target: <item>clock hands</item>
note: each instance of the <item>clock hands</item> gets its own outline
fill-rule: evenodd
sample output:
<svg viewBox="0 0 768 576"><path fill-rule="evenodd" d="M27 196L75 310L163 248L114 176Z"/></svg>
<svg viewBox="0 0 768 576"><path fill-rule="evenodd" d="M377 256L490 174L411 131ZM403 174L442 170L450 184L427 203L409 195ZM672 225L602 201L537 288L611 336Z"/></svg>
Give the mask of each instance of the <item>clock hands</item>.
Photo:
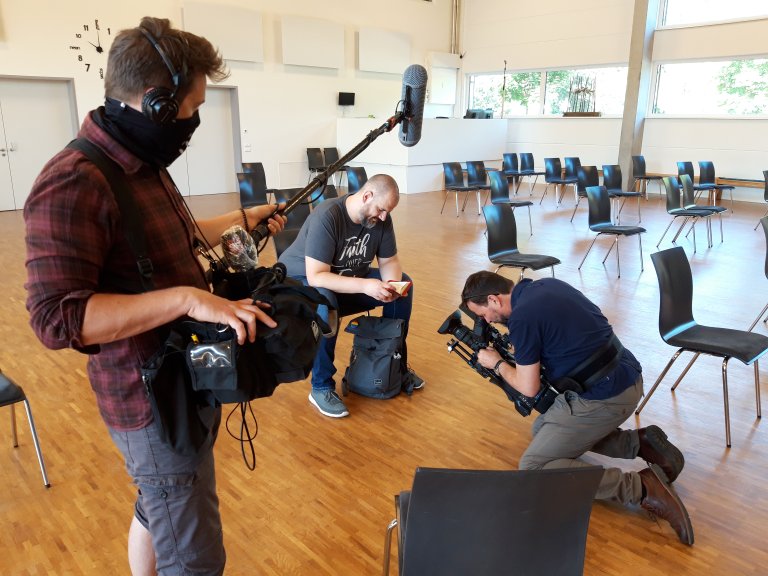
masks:
<svg viewBox="0 0 768 576"><path fill-rule="evenodd" d="M97 25L96 29L97 39L97 44L93 44L93 43L89 41L88 43L92 45L96 50L98 53L102 53L104 50L100 42L100 38L98 24Z"/></svg>

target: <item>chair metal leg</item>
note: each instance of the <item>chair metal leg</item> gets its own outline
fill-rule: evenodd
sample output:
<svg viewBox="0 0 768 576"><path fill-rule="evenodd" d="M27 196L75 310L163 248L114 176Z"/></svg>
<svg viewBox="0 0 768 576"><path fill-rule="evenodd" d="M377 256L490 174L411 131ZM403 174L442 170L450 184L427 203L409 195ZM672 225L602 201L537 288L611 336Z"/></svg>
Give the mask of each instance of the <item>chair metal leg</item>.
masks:
<svg viewBox="0 0 768 576"><path fill-rule="evenodd" d="M656 246L658 248L670 227L671 227L676 218L674 216L665 230L662 236Z"/></svg>
<svg viewBox="0 0 768 576"><path fill-rule="evenodd" d="M444 207L447 201L447 197L449 193L450 192L446 189L445 193L444 200L443 204L441 208L440 214L442 214L444 210Z"/></svg>
<svg viewBox="0 0 768 576"><path fill-rule="evenodd" d="M671 367L676 360L684 350L683 348L680 348L673 356L668 363L650 390L645 396L644 400L642 402L635 411L635 414L638 415L642 410L656 390L659 385L668 372Z"/></svg>
<svg viewBox="0 0 768 576"><path fill-rule="evenodd" d="M528 211L529 221L529 229L530 235L531 237L533 233L532 230L532 224L531 211L531 207L529 204L527 207Z"/></svg>
<svg viewBox="0 0 768 576"><path fill-rule="evenodd" d="M582 266L593 246L595 242L600 235L600 233L598 233L593 240L593 242L591 243L578 268L578 270L580 270Z"/></svg>
<svg viewBox="0 0 768 576"><path fill-rule="evenodd" d="M679 376L673 385L671 389L674 391L690 369L700 355L697 351L686 367Z"/></svg>
<svg viewBox="0 0 768 576"><path fill-rule="evenodd" d="M755 361L754 364L755 384L756 400L756 414L757 418L761 418L761 400L760 393L759 370L759 361Z"/></svg>
<svg viewBox="0 0 768 576"><path fill-rule="evenodd" d="M644 271L643 253L642 248L642 234L637 234L639 242L640 257L641 267L641 272Z"/></svg>
<svg viewBox="0 0 768 576"><path fill-rule="evenodd" d="M388 525L385 537L384 554L382 576L388 576L389 572L390 559L391 549L391 543L392 533L396 526L397 527L398 523L397 519L393 519Z"/></svg>
<svg viewBox="0 0 768 576"><path fill-rule="evenodd" d="M614 240L611 245L602 262L605 266L605 262L610 254L614 246L616 246L617 250L618 277L620 277L620 270L619 251L618 244L619 236L615 234Z"/></svg>
<svg viewBox="0 0 768 576"><path fill-rule="evenodd" d="M753 330L757 323L760 319L768 310L768 305L767 303L760 313L755 319L748 329L748 332L751 332ZM768 320L768 316L764 321Z"/></svg>
<svg viewBox="0 0 768 576"><path fill-rule="evenodd" d="M10 404L11 424L11 430L12 434L13 448L18 447L18 441L16 424L16 420L14 404Z"/></svg>
<svg viewBox="0 0 768 576"><path fill-rule="evenodd" d="M25 408L31 431L35 448L45 487L50 487L50 483L48 479L44 462L34 421L29 403L25 398L24 402Z"/></svg>
<svg viewBox="0 0 768 576"><path fill-rule="evenodd" d="M574 218L580 202L581 197L577 195L576 204L574 208L574 210L571 217L570 222L574 222L573 221Z"/></svg>
<svg viewBox="0 0 768 576"><path fill-rule="evenodd" d="M731 445L730 424L729 411L728 388L727 377L727 365L729 360L728 356L723 360L722 367L723 392L724 398L724 416L725 420L726 442L727 447L730 449Z"/></svg>
<svg viewBox="0 0 768 576"><path fill-rule="evenodd" d="M476 195L478 207L478 215L481 215L482 211L480 196L480 189L476 190Z"/></svg>
<svg viewBox="0 0 768 576"><path fill-rule="evenodd" d="M547 194L548 189L550 184L548 182L545 186L545 188L542 196L540 200L540 206L542 203L544 198Z"/></svg>

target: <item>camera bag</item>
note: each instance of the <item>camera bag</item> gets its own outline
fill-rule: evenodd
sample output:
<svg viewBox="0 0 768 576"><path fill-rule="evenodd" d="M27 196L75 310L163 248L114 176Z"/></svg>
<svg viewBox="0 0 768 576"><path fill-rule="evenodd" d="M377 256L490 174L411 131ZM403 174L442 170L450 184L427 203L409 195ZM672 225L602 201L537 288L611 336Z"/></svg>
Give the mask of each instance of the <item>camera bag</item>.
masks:
<svg viewBox="0 0 768 576"><path fill-rule="evenodd" d="M342 380L342 389L344 396L349 391L368 397L382 399L392 398L402 391L407 369L402 360L402 355L404 336L404 320L362 315L351 320L344 330L354 335L349 365ZM412 391L412 385L409 378L406 390L409 395Z"/></svg>

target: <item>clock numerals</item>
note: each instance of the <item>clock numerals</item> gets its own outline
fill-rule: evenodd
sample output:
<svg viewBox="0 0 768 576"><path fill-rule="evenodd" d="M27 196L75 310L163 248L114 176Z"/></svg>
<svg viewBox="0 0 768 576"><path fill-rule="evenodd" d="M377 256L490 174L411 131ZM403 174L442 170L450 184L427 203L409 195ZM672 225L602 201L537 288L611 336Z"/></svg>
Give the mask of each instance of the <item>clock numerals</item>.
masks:
<svg viewBox="0 0 768 576"><path fill-rule="evenodd" d="M82 30L74 33L77 43L69 46L70 50L77 51L77 61L85 65L85 72L90 72L91 64L84 61L83 49L88 54L94 55L91 50L95 50L98 61L99 55L104 54L105 50L101 42L101 34L105 32L105 37L111 37L111 28L107 27L103 30L98 19L94 19L92 24L82 24ZM98 63L94 65L94 71L98 69L100 78L104 79L104 69ZM86 45L92 46L92 49Z"/></svg>
<svg viewBox="0 0 768 576"><path fill-rule="evenodd" d="M103 68L99 68L99 73L100 79L104 79L104 70Z"/></svg>

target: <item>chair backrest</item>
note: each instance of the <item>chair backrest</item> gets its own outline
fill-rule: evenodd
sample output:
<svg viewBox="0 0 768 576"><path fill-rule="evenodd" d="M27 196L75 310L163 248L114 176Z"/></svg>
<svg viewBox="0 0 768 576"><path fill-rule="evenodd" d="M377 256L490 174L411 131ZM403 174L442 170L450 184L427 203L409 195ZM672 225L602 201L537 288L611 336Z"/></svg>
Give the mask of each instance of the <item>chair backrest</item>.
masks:
<svg viewBox="0 0 768 576"><path fill-rule="evenodd" d="M621 191L622 189L622 175L620 165L603 165L603 184L609 192L614 190Z"/></svg>
<svg viewBox="0 0 768 576"><path fill-rule="evenodd" d="M562 168L561 163L559 158L545 158L545 181L549 182L555 179L562 179Z"/></svg>
<svg viewBox="0 0 768 576"><path fill-rule="evenodd" d="M310 171L316 171L321 170L325 167L325 163L323 153L320 148L306 148L308 163L308 167Z"/></svg>
<svg viewBox="0 0 768 576"><path fill-rule="evenodd" d="M764 199L767 203L768 201L768 170L763 171L763 172L765 184L764 187Z"/></svg>
<svg viewBox="0 0 768 576"><path fill-rule="evenodd" d="M518 157L516 153L503 153L503 171L506 173L515 173L519 171Z"/></svg>
<svg viewBox="0 0 768 576"><path fill-rule="evenodd" d="M488 184L487 173L483 161L466 161L467 171L467 186L483 186Z"/></svg>
<svg viewBox="0 0 768 576"><path fill-rule="evenodd" d="M611 206L610 197L605 186L590 186L586 188L589 207L589 216L588 221L590 229L600 225L612 224L611 213Z"/></svg>
<svg viewBox="0 0 768 576"><path fill-rule="evenodd" d="M586 187L599 186L599 174L596 166L580 166L577 175L577 191L581 196L586 196Z"/></svg>
<svg viewBox="0 0 768 576"><path fill-rule="evenodd" d="M677 177L667 176L662 178L666 194L666 209L668 213L672 210L680 209L682 206L679 181Z"/></svg>
<svg viewBox="0 0 768 576"><path fill-rule="evenodd" d="M768 279L768 216L764 216L760 221L762 225L764 232L766 243L766 248L765 269L765 275Z"/></svg>
<svg viewBox="0 0 768 576"><path fill-rule="evenodd" d="M638 155L636 156L632 156L633 175L635 178L642 177L646 176L646 163L643 155Z"/></svg>
<svg viewBox="0 0 768 576"><path fill-rule="evenodd" d="M658 280L660 294L659 325L660 335L665 342L676 334L683 326L696 324L692 312L693 287L690 265L684 249L680 247L675 247L651 254L651 258L655 268Z"/></svg>
<svg viewBox="0 0 768 576"><path fill-rule="evenodd" d="M331 165L339 160L339 156L338 149L335 147L323 148L324 164L326 167Z"/></svg>
<svg viewBox="0 0 768 576"><path fill-rule="evenodd" d="M236 175L238 182L240 200L241 206L245 208L250 206L263 205L268 203L266 193L266 186L261 186L256 184L257 175L250 173L237 173Z"/></svg>
<svg viewBox="0 0 768 576"><path fill-rule="evenodd" d="M308 203L301 202L294 207L287 215L287 221L284 229L299 229L310 214L310 207ZM288 189L277 189L274 191L276 202L282 202L287 201L304 189L301 188L292 188Z"/></svg>
<svg viewBox="0 0 768 576"><path fill-rule="evenodd" d="M415 474L404 525L402 576L497 576L501 574L556 574L560 576L574 576L583 574L587 533L594 496L603 473L600 467L541 470L458 470L418 468Z"/></svg>
<svg viewBox="0 0 768 576"><path fill-rule="evenodd" d="M460 163L458 162L443 163L445 182L445 186L464 186L464 178Z"/></svg>
<svg viewBox="0 0 768 576"><path fill-rule="evenodd" d="M242 168L242 172L248 173L259 174L264 175L264 170L262 162L244 162L241 164Z"/></svg>
<svg viewBox="0 0 768 576"><path fill-rule="evenodd" d="M364 167L347 167L346 169L348 188L348 193L356 193L367 181L367 175Z"/></svg>
<svg viewBox="0 0 768 576"><path fill-rule="evenodd" d="M713 162L709 161L699 161L699 185L710 184L714 185L716 183L715 174L715 170Z"/></svg>
<svg viewBox="0 0 768 576"><path fill-rule="evenodd" d="M565 165L565 178L578 178L578 169L581 165L579 157L565 157L564 161Z"/></svg>
<svg viewBox="0 0 768 576"><path fill-rule="evenodd" d="M692 179L686 174L678 176L682 191L682 197L681 204L683 208L695 207L696 203L695 198L695 192Z"/></svg>
<svg viewBox="0 0 768 576"><path fill-rule="evenodd" d="M286 228L272 238L273 239L275 250L278 260L281 255L295 240L299 233L300 228Z"/></svg>
<svg viewBox="0 0 768 576"><path fill-rule="evenodd" d="M687 174L690 176L693 181L694 178L694 171L692 162L677 162L678 175Z"/></svg>
<svg viewBox="0 0 768 576"><path fill-rule="evenodd" d="M493 259L502 254L518 250L517 245L516 222L513 209L507 204L491 204L483 207L483 212L487 228L487 237L488 255L489 259Z"/></svg>
<svg viewBox="0 0 768 576"><path fill-rule="evenodd" d="M489 178L491 193L491 201L493 204L500 203L508 203L510 199L509 192L509 183L505 175L500 171L492 170L487 173Z"/></svg>
<svg viewBox="0 0 768 576"><path fill-rule="evenodd" d="M520 153L520 171L535 171L534 157L532 153Z"/></svg>

